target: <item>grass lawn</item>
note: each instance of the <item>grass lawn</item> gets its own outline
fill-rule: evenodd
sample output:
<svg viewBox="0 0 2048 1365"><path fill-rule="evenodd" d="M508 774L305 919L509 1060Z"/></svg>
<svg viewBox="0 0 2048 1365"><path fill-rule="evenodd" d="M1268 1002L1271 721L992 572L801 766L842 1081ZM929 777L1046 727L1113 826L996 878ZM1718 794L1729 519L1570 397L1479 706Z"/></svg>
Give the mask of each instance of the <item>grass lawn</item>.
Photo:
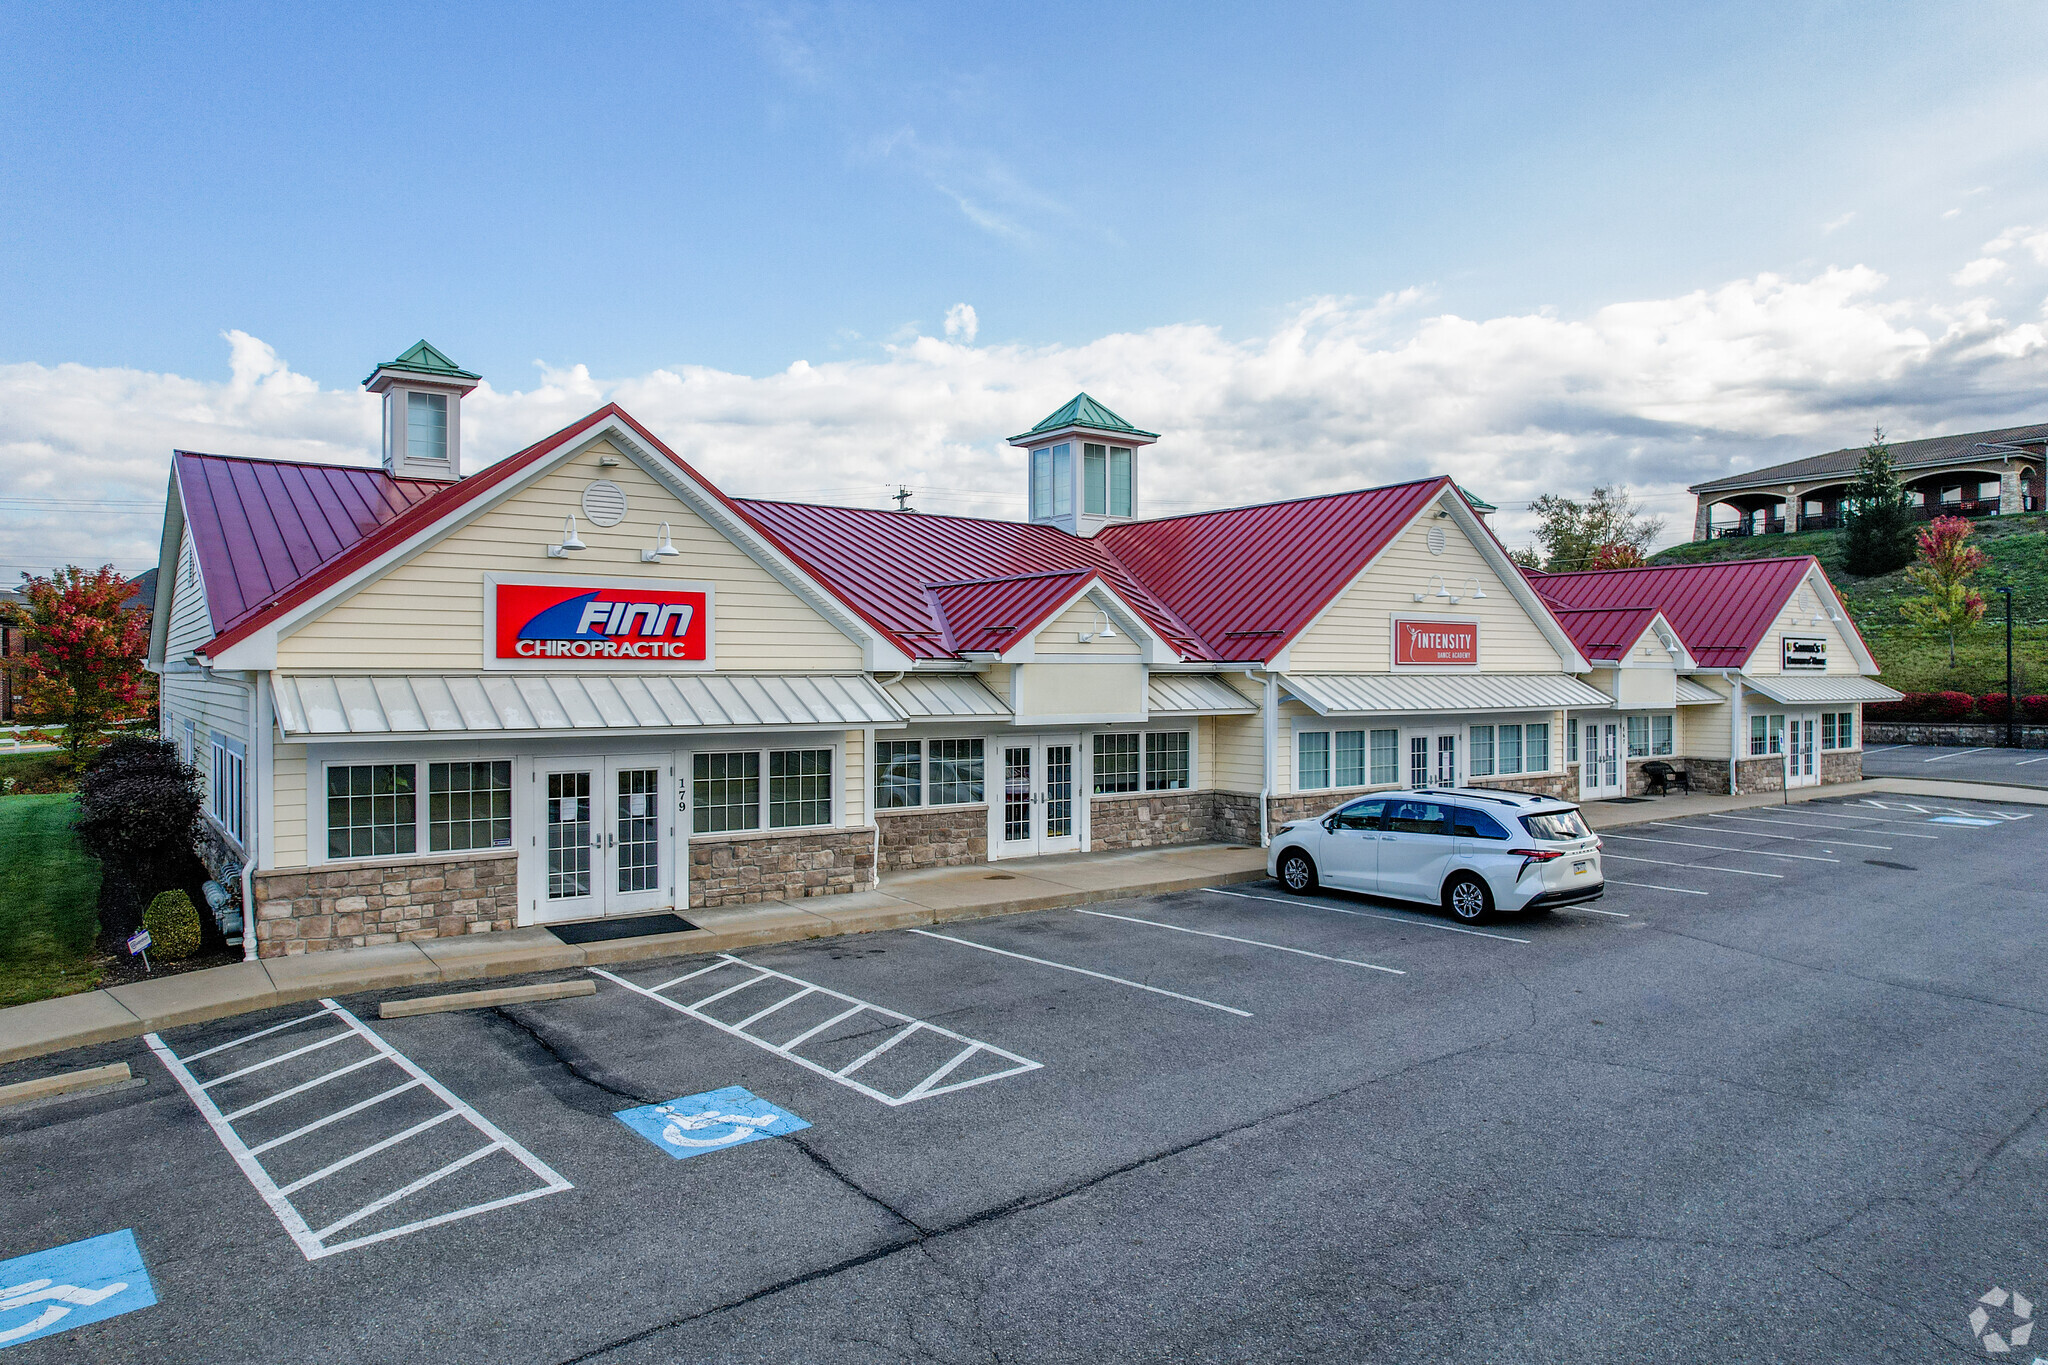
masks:
<svg viewBox="0 0 2048 1365"><path fill-rule="evenodd" d="M1992 589L2005 585L2014 588L2014 663L2020 694L2048 692L2048 515L2030 514L1979 520L1972 541L1990 557L1973 582L1992 605L1982 625L1958 635L1956 668L1950 669L1945 638L1905 622L1898 605L1918 593L1902 571L1865 578L1850 575L1841 563L1841 532L1823 531L1726 539L1677 545L1652 556L1652 563L1684 563L1813 554L1820 559L1880 663L1883 681L1902 691L1957 690L1979 695L2005 689L2003 599Z"/></svg>
<svg viewBox="0 0 2048 1365"><path fill-rule="evenodd" d="M68 794L0 796L0 1008L89 989L98 984L98 973L92 964L100 874L98 864L78 847L72 829L74 798Z"/></svg>

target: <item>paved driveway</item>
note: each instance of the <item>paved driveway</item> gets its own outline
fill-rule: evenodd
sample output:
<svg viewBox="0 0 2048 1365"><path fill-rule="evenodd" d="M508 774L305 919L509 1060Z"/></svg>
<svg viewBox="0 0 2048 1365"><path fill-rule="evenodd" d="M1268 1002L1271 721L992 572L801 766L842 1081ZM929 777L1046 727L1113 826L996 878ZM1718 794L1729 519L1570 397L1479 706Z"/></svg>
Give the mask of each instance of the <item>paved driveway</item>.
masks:
<svg viewBox="0 0 2048 1365"><path fill-rule="evenodd" d="M1593 906L1466 930L1437 916L1343 895L1293 899L1263 884L619 969L590 998L383 1022L363 997L212 1024L0 1070L0 1081L123 1057L145 1084L0 1117L0 1259L133 1228L156 1303L2 1350L21 1361L987 1361L991 1360L1954 1361L1986 1358L1967 1315L1993 1285L2048 1304L2048 908L2032 811L1886 797L1676 819L1606 835L1611 893ZM1985 1330L2016 1324L2009 1296Z"/></svg>
<svg viewBox="0 0 2048 1365"><path fill-rule="evenodd" d="M1865 750L1862 769L1866 776L1905 777L1965 781L1978 781L2048 788L2048 750L1919 746L1880 746Z"/></svg>

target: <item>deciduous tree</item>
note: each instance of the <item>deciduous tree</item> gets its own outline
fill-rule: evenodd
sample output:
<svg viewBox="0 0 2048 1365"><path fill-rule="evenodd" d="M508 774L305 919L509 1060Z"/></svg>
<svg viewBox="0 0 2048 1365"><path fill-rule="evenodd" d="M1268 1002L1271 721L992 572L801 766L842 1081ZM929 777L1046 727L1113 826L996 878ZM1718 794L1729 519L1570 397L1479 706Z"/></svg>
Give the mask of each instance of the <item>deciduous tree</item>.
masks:
<svg viewBox="0 0 2048 1365"><path fill-rule="evenodd" d="M1978 624L1986 612L1986 599L1967 583L1988 559L1983 551L1967 543L1975 528L1963 517L1939 517L1917 534L1917 561L1906 570L1909 580L1922 589L1922 595L1901 603L1900 610L1913 623L1945 633L1949 649L1949 666L1956 666L1955 644L1957 632Z"/></svg>
<svg viewBox="0 0 2048 1365"><path fill-rule="evenodd" d="M90 571L70 565L47 577L23 574L19 602L9 609L24 634L25 654L11 663L20 685L19 714L33 724L62 728L61 737L74 770L116 724L147 715L154 687L143 663L150 631L146 614L125 607L132 586L110 566Z"/></svg>
<svg viewBox="0 0 2048 1365"><path fill-rule="evenodd" d="M1587 567L1594 570L1628 569L1643 567L1648 563L1643 553L1634 544L1610 543L1597 547Z"/></svg>
<svg viewBox="0 0 2048 1365"><path fill-rule="evenodd" d="M1583 502L1556 494L1543 494L1529 505L1540 521L1535 535L1544 552L1543 569L1552 572L1569 572L1589 568L1603 548L1627 546L1640 556L1644 555L1665 526L1663 519L1648 516L1624 487L1600 486Z"/></svg>

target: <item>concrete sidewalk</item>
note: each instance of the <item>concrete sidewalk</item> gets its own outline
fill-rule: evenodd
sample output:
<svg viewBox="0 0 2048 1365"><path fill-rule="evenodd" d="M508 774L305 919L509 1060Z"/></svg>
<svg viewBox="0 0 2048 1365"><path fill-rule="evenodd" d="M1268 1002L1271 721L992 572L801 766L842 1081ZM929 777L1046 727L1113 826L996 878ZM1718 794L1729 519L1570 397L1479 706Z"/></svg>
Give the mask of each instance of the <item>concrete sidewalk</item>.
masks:
<svg viewBox="0 0 2048 1365"><path fill-rule="evenodd" d="M890 874L876 891L807 900L687 911L697 930L582 945L566 944L542 927L265 960L191 972L0 1010L0 1063L325 996L532 973L1043 910L1264 878L1265 851L1219 844L1119 853L1081 854ZM1885 794L2048 806L2048 793L1999 785L1892 778L1793 791L1790 802ZM1786 803L1783 794L1748 796L1694 795L1587 804L1583 809L1593 830Z"/></svg>

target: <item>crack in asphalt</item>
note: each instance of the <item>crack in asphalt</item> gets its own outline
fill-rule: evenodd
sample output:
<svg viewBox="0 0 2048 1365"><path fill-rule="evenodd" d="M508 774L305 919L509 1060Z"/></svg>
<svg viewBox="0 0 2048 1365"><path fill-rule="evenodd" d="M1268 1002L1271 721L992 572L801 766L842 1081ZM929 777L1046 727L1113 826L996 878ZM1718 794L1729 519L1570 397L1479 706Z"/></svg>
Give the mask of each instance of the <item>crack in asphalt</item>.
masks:
<svg viewBox="0 0 2048 1365"><path fill-rule="evenodd" d="M636 1104L656 1104L662 1102L660 1097L644 1095L601 1079L586 1069L586 1064L571 1058L553 1041L528 1021L510 1013L502 1005L491 1010L492 1015L520 1032L544 1053L561 1070L582 1084L614 1096L632 1101Z"/></svg>

